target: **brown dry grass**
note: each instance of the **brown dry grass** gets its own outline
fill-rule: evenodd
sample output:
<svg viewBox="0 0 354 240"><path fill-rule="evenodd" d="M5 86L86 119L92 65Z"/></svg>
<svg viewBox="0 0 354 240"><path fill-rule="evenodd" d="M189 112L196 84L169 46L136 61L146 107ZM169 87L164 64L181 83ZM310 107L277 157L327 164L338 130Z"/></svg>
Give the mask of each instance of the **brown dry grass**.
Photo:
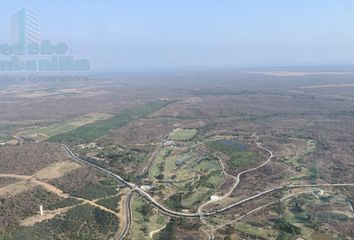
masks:
<svg viewBox="0 0 354 240"><path fill-rule="evenodd" d="M59 178L72 171L77 169L81 167L81 165L71 161L66 161L62 162L54 163L43 169L42 169L34 174L33 176L37 179L42 180L47 180L52 179Z"/></svg>

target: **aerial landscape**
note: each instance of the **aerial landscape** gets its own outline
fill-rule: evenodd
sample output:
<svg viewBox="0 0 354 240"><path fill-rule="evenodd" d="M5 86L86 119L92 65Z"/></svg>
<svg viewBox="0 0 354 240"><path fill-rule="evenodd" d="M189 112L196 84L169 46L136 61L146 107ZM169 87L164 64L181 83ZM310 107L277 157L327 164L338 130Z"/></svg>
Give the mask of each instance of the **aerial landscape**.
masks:
<svg viewBox="0 0 354 240"><path fill-rule="evenodd" d="M307 76L283 76L271 77L263 73L221 72L192 72L163 75L146 74L128 79L117 75L105 80L94 79L83 82L3 82L1 93L1 146L0 150L1 172L1 236L5 239L20 239L27 235L32 239L106 239L124 235L131 239L200 239L207 239L211 235L218 239L239 237L263 239L289 239L294 236L305 239L344 239L353 234L353 149L354 121L353 117L354 97L351 91L341 85L353 83L353 74L333 74L327 79L325 75ZM168 86L162 86L165 77L176 81ZM209 87L215 79L220 79L222 86ZM39 204L43 205L44 215L38 214ZM147 79L154 79L149 85Z"/></svg>
<svg viewBox="0 0 354 240"><path fill-rule="evenodd" d="M354 240L354 54L352 44L349 52L352 62L337 60L338 56L327 62L313 50L313 55L304 55L304 59L316 55L316 61L303 65L286 61L299 49L279 55L279 63L261 61L262 57L257 54L259 62L241 64L248 53L253 55L257 44L252 44L237 67L229 67L228 62L221 62L228 67L197 67L188 63L194 58L209 66L200 49L214 56L206 41L206 46L192 45L186 51L179 45L181 54L173 53L182 64L178 64L163 55L169 50L161 39L161 51L152 46L147 50L139 45L148 46L150 41L127 43L116 51L123 55L142 51L150 57L139 71L140 63L146 56L104 61L97 51L91 58L79 54L86 46L79 37L95 42L92 34L81 29L72 44L78 51L69 50L68 44L44 40L39 45L53 44L53 52L39 55L52 58L50 63L40 59L32 60L33 40L24 40L23 52L10 54L7 49L21 51L21 38L13 45L3 44L0 48L1 57L25 57L22 64L16 65L16 71L8 71L13 65L0 58L0 239L9 240L73 239L88 240L124 239L129 240L239 240L243 239L268 240ZM26 19L26 31L20 33L32 38L37 26L33 12L24 8L12 16L12 32ZM133 6L109 1L104 8L98 3L88 5L91 11L107 11L111 7L120 7L127 26L136 27L123 12ZM98 51L105 51L106 42L108 58L116 57L115 50L107 35ZM160 21L170 6L154 3ZM71 63L57 62L63 54L76 54ZM42 5L34 0L32 8L49 18ZM178 24L167 17L176 31L181 31L179 24L186 25L185 20ZM206 12L220 6L207 2ZM22 2L7 7L15 12ZM104 30L117 34L111 27L102 25ZM143 31L133 36L152 36ZM68 5L77 11L81 5ZM215 64L220 61L219 55L215 53ZM184 9L184 5L176 4L178 10ZM49 31L48 23L44 23L43 29ZM63 31L58 23L58 36ZM141 5L134 10L145 11ZM222 1L224 6L235 5ZM167 69L155 70L160 65ZM119 27L120 34L127 30ZM268 61L273 56L265 54ZM108 69L97 67L110 65ZM48 12L55 14L54 8ZM279 7L287 9L286 4Z"/></svg>

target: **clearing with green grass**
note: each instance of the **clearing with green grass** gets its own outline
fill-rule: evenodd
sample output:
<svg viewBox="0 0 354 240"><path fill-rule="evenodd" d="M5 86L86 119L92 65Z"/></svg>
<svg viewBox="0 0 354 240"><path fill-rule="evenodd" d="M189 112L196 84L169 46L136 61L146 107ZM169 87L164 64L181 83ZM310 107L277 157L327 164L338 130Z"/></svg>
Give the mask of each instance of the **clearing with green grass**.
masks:
<svg viewBox="0 0 354 240"><path fill-rule="evenodd" d="M95 123L93 122L104 120L112 117L112 115L111 114L103 113L91 113L86 115L79 117L67 122L54 124L50 125L50 126L31 129L18 133L17 135L21 137L30 137L35 139L36 140L41 141L49 138L56 135L66 133L85 125Z"/></svg>
<svg viewBox="0 0 354 240"><path fill-rule="evenodd" d="M149 115L171 103L171 101L161 100L150 102L143 105L136 106L130 109L126 110L119 114L110 118L94 122L80 127L68 132L64 133L58 134L49 138L48 141L53 142L65 142L69 143L71 142L80 143L87 142L91 140L96 139L106 134L111 130L120 128L132 121L140 119L148 116Z"/></svg>
<svg viewBox="0 0 354 240"><path fill-rule="evenodd" d="M215 141L211 141L206 144L210 151L219 151L226 155L230 158L227 162L227 165L228 169L233 170L239 169L249 165L256 161L257 161L257 154L251 151L247 145L243 143L237 142L233 140L217 140Z"/></svg>
<svg viewBox="0 0 354 240"><path fill-rule="evenodd" d="M150 205L144 200L140 197L135 197L132 206L132 230L131 228L132 239L155 239L157 234L152 234L156 231L162 228L168 222L169 218L156 211L153 211Z"/></svg>
<svg viewBox="0 0 354 240"><path fill-rule="evenodd" d="M180 128L176 129L170 134L170 138L173 140L178 141L188 141L194 138L198 131L195 129L178 129Z"/></svg>

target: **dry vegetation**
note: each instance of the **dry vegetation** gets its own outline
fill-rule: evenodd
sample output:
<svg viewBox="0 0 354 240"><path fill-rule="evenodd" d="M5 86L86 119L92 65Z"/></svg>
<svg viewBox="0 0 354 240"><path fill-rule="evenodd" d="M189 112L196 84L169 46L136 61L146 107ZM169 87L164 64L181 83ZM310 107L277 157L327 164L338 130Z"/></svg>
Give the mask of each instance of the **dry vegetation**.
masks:
<svg viewBox="0 0 354 240"><path fill-rule="evenodd" d="M54 144L48 143L43 143L37 144L31 143L29 144L24 144L16 146L7 146L0 148L0 161L1 169L0 173L5 173L23 175L31 175L43 168L53 163L61 161L67 158L64 152L60 146Z"/></svg>
<svg viewBox="0 0 354 240"><path fill-rule="evenodd" d="M239 186L228 198L206 209L217 208L274 187L291 183L323 183L354 182L354 143L354 101L352 76L344 74L328 75L310 74L280 74L276 76L226 71L218 71L205 73L122 74L102 80L90 80L86 82L34 82L10 84L0 92L0 136L11 136L20 132L39 127L47 127L53 124L68 122L87 114L97 112L116 115L127 109L159 99L168 99L176 101L143 118L133 119L123 126L111 129L98 138L86 139L85 144L91 143L92 147L85 148L72 141L71 146L80 155L94 161L134 182L147 180L158 187L156 193L166 192L177 201L181 192L184 197L190 196L186 187L193 188L193 195L197 192L192 184L182 184L170 187L153 176L148 179L135 178L162 141L166 141L174 129L195 129L199 132L189 141L177 141L168 156L157 159L162 162L167 159L166 172L174 172L177 178L187 172L185 168L176 166L174 157L186 154L194 146L207 146L207 142L225 139L247 144L256 157L256 161L232 169L229 156L223 159L229 173L234 175L265 160L268 154L256 148L252 134L259 136L263 146L274 152L277 157L261 169L243 175ZM255 236L281 239L312 238L312 234L325 234L344 239L352 234L352 217L347 219L341 215L349 215L348 201L354 201L353 191L347 188L328 189L328 198L316 197L313 193L298 196L255 213L238 223L222 226L215 232L217 240L232 237L239 239ZM11 146L0 146L0 174L34 175L46 181L52 175L58 177L48 181L66 193L74 196L92 199L117 194L117 185L111 180L89 168L83 167L61 175L57 169L70 168L76 169L75 165L59 166L67 158L60 147L54 144L33 142ZM39 200L55 201L55 196L42 193L35 187L30 191L22 191L18 195L1 200L0 209L10 208L0 216L17 215L16 221L1 218L0 226L2 230L15 225L37 207ZM171 220L162 231L155 235L155 239L203 239L200 222L187 222ZM248 203L214 219L208 219L208 224L214 227L231 220L243 213L286 196L289 192L277 192ZM228 177L216 182L216 191L225 193L233 184ZM326 207L331 209L332 215L338 220L331 224L327 222L329 216L316 214L324 211ZM1 178L0 188L16 182L12 179ZM303 212L297 213L294 208L296 201L301 202ZM164 196L156 195L168 203L175 204ZM23 198L31 202L28 207L23 205ZM207 194L198 202L208 200L211 194ZM301 227L301 235L292 225ZM201 171L199 175L203 177L206 173ZM218 165L212 166L220 170ZM199 182L193 179L189 182Z"/></svg>

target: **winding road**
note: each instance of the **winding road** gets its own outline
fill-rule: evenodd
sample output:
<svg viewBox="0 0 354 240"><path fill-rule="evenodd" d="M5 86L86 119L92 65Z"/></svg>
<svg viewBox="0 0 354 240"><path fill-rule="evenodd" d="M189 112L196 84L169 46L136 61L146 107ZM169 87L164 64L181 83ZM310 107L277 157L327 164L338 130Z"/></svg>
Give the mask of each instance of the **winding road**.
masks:
<svg viewBox="0 0 354 240"><path fill-rule="evenodd" d="M156 207L162 212L166 214L171 216L184 217L199 217L199 213L189 213L177 212L169 209L159 203L154 199L150 195L134 184L126 181L123 178L116 174L108 170L94 164L78 157L70 150L68 146L64 144L63 146L65 150L69 157L78 162L86 164L101 171L102 171L111 176L120 182L127 187L134 191L138 194L146 199Z"/></svg>
<svg viewBox="0 0 354 240"><path fill-rule="evenodd" d="M235 189L237 188L240 183L241 176L246 173L257 170L270 162L274 156L273 152L268 149L264 148L261 144L261 143L257 142L258 138L260 137L256 136L256 140L257 147L269 153L269 156L265 162L258 166L251 169L248 169L238 173L236 177L226 172L225 167L225 166L222 160L217 154L213 154L219 161L223 171L224 175L234 179L235 182L230 190L225 195L218 199L209 200L209 201L203 204L198 208L198 212L200 215L200 220L207 226L207 222L203 219L203 208L210 204L218 202L230 196ZM213 231L210 235L204 228L203 232L207 235L209 239L213 239Z"/></svg>
<svg viewBox="0 0 354 240"><path fill-rule="evenodd" d="M354 183L345 183L323 184L315 184L293 185L285 185L270 189L247 198L219 209L215 210L211 212L201 212L193 213L179 212L171 210L167 208L159 203L151 196L140 188L134 184L126 181L118 175L110 171L85 160L78 157L73 153L67 145L63 144L64 149L69 157L77 162L81 163L86 164L103 172L111 176L147 200L159 210L163 213L169 216L176 217L197 217L201 219L205 217L221 214L229 210L242 204L258 198L262 196L276 191L280 191L285 189L296 188L319 187L339 187L354 186ZM236 177L236 182L232 189L234 190L239 184L241 175L258 169L269 163L274 156L271 151L261 146L261 144L257 142L258 147L270 153L270 155L266 161L257 167L240 172ZM129 230L129 227L127 227L123 237L122 240ZM130 223L125 226L130 226L131 222L130 217L129 218Z"/></svg>
<svg viewBox="0 0 354 240"><path fill-rule="evenodd" d="M338 186L336 187L345 186L354 186L354 183L345 183L323 184L315 184L293 185L286 185L270 189L234 203L222 208L212 211L213 212L193 213L178 212L169 209L159 203L151 196L140 188L135 185L135 184L127 182L123 178L116 174L92 163L77 157L69 148L67 145L63 145L69 157L78 162L86 164L104 172L116 179L123 184L129 188L133 190L138 194L146 199L163 213L170 216L181 217L190 217L211 216L222 213L230 209L240 205L246 202L253 200L262 196L269 193L290 188L316 187L329 187ZM254 170L263 166L268 162L265 162L258 167L253 169ZM252 170L247 170L243 173L251 171Z"/></svg>
<svg viewBox="0 0 354 240"><path fill-rule="evenodd" d="M258 166L254 168L245 170L239 173L238 173L236 177L226 172L224 163L223 162L221 158L215 154L214 155L219 161L222 167L222 170L225 175L235 180L235 182L231 189L225 195L218 199L213 200L209 200L209 201L201 205L198 209L198 214L199 212L201 216L203 208L212 203L214 203L222 200L226 198L231 195L233 191L237 188L240 183L241 176L246 173L257 170L262 167L269 163L274 156L273 152L261 146L261 143L257 142L256 143L258 147L259 148L269 153L270 155L265 162ZM257 139L258 141L258 136Z"/></svg>

